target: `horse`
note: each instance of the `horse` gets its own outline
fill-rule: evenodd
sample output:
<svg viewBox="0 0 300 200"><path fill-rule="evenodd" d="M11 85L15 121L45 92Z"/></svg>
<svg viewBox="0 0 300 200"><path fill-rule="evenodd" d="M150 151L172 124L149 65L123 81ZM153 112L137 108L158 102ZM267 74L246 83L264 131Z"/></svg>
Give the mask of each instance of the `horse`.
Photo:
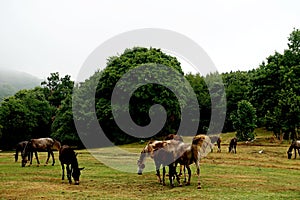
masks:
<svg viewBox="0 0 300 200"><path fill-rule="evenodd" d="M197 135L193 137L192 144L183 144L178 152L183 155L181 155L176 161L176 163L183 165L187 168L188 172L188 180L186 183L186 177L184 174L186 185L190 185L191 177L191 172L190 165L194 163L195 163L197 170L198 181L198 185L197 188L201 190L200 175L200 159L206 156L211 150L213 146L209 137L205 135ZM185 175L185 170L184 173Z"/></svg>
<svg viewBox="0 0 300 200"><path fill-rule="evenodd" d="M79 168L78 165L77 157L77 153L75 153L73 149L71 149L68 145L64 145L60 148L59 153L59 158L62 168L62 180L64 180L64 175L65 177L64 170L64 166L66 163L67 177L70 184L72 183L71 175L72 176L75 182L75 185L79 185L79 179L81 172L79 172L85 168ZM71 164L71 169L70 167Z"/></svg>
<svg viewBox="0 0 300 200"><path fill-rule="evenodd" d="M173 140L171 139L177 140L183 142L183 138L179 135L175 134L170 134L166 136L165 139L166 140Z"/></svg>
<svg viewBox="0 0 300 200"><path fill-rule="evenodd" d="M231 139L229 146L229 153L230 153L232 152L236 154L237 138L235 137Z"/></svg>
<svg viewBox="0 0 300 200"><path fill-rule="evenodd" d="M22 154L23 149L24 149L28 142L29 141L22 141L20 142L16 145L16 152L14 156L15 156L15 162L19 161L18 160L18 155L20 151ZM30 159L30 155L28 153L28 161Z"/></svg>
<svg viewBox="0 0 300 200"><path fill-rule="evenodd" d="M156 170L156 174L159 182L160 184L165 185L165 176L166 172L165 167L168 166L169 168L169 174L170 186L172 187L174 186L173 179L176 176L178 182L180 185L180 180L178 175L176 173L175 158L173 154L170 150L164 148L170 143L181 143L180 141L176 140L169 140L161 141L155 140L153 141L149 141L146 146L145 146L141 152L140 156L137 163L138 167L138 174L141 175L145 167L145 164L146 158L150 156L154 161ZM163 173L162 180L160 174L160 169L161 165L163 169Z"/></svg>
<svg viewBox="0 0 300 200"><path fill-rule="evenodd" d="M221 151L221 140L220 136L217 140L217 145L218 149L217 152L220 153Z"/></svg>
<svg viewBox="0 0 300 200"><path fill-rule="evenodd" d="M32 164L33 154L34 151L35 155L38 165L38 167L40 163L38 157L37 151L44 151L48 152L48 156L46 162L47 165L51 154L52 158L52 166L54 166L55 162L55 160L54 155L52 150L59 150L61 146L60 142L54 139L50 138L39 138L37 139L31 139L27 144L23 150L22 155L22 167L24 167L26 165L27 161L26 157L29 155L30 155L30 165Z"/></svg>
<svg viewBox="0 0 300 200"><path fill-rule="evenodd" d="M289 148L287 152L288 156L288 159L291 159L292 155L292 150L294 149L295 156L294 159L296 159L296 153L297 155L296 150L297 148L298 152L298 153L300 157L300 140L296 140L298 141L293 141Z"/></svg>

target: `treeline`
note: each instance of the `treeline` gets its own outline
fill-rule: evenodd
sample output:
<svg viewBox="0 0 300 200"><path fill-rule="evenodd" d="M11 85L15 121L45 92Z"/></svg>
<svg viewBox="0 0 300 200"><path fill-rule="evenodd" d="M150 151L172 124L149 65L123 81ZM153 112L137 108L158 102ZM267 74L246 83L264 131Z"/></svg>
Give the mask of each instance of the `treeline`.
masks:
<svg viewBox="0 0 300 200"><path fill-rule="evenodd" d="M195 93L198 101L200 113L200 118L197 133L205 133L210 129L211 109L211 98L219 99L224 98L221 88L225 88L226 100L226 113L219 113L226 115L222 132L237 131L237 137L241 140L249 140L255 137L254 127L263 127L273 131L275 136L279 139L296 139L299 133L300 121L300 33L299 29L294 29L288 38L288 48L282 53L276 52L268 57L258 68L250 71L239 71L220 74L214 73L203 76L199 74L183 74L180 64L176 58L165 54L160 49L136 47L132 49L128 49L119 56L113 56L108 59L106 68L102 71L98 71L87 80L75 86L70 76L60 77L58 73L52 73L40 86L30 90L21 90L1 103L0 114L1 141L0 146L3 149L11 148L19 141L33 138L51 136L65 144L83 146L77 132L74 121L80 121L84 131L83 135L88 136L93 130L90 119L96 114L97 120L107 137L116 144L121 144L136 141L140 138L128 134L116 124L115 117L112 113L111 98L116 84L134 90L134 86L126 86L126 82L117 82L131 70L146 63L157 63L156 65L147 64L148 68L158 69L154 66L169 66L189 82ZM143 84L133 92L129 102L129 112L134 123L142 127L151 123L151 115L155 116L155 112L149 113L149 109L155 104L161 105L165 108L166 116L166 123L156 136L158 137L177 132L182 114L180 108L189 106L192 100L190 95L177 96L170 88L177 85L178 94L185 94L188 89L185 85L180 84L180 80L167 75L169 71L162 67L158 70L145 70L143 81L151 79L167 83L167 87L157 84ZM132 75L127 80L140 82L139 77ZM125 112L127 108L119 108ZM126 96L120 95L120 99ZM208 87L213 89L209 92ZM142 132L141 136L145 137Z"/></svg>

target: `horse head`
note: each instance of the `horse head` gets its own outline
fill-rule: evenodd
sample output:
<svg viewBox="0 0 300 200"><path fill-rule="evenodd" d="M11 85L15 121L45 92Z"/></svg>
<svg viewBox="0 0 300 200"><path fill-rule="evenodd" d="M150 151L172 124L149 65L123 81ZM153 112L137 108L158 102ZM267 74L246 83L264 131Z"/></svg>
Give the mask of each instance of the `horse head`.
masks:
<svg viewBox="0 0 300 200"><path fill-rule="evenodd" d="M291 159L292 155L292 151L288 151L287 153L288 155L288 159Z"/></svg>
<svg viewBox="0 0 300 200"><path fill-rule="evenodd" d="M142 173L145 167L145 163L144 165L146 158L146 157L148 154L150 150L149 149L149 145L148 143L142 151L141 150L140 156L137 162L138 168L138 174L141 175L142 175Z"/></svg>
<svg viewBox="0 0 300 200"><path fill-rule="evenodd" d="M72 171L72 176L75 182L75 185L79 185L79 178L81 174L81 172L80 171L84 169L84 167L82 168L74 168Z"/></svg>
<svg viewBox="0 0 300 200"><path fill-rule="evenodd" d="M22 153L21 152L22 161L22 165L20 166L25 167L26 164L30 158L30 147L32 144L30 140L27 144L26 142L25 148L24 146Z"/></svg>

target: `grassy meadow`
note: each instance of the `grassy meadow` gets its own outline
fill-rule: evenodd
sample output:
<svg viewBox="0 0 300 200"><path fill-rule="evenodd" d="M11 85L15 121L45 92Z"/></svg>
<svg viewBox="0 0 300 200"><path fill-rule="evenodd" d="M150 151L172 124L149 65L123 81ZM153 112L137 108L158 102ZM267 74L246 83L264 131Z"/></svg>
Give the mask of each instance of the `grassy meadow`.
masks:
<svg viewBox="0 0 300 200"><path fill-rule="evenodd" d="M216 150L201 161L201 179L202 189L197 191L197 178L195 174L196 168L192 164L192 182L191 186L187 186L170 188L168 178L166 182L168 186L163 186L158 183L154 172L147 172L142 175L138 175L135 173L126 173L108 167L96 159L86 150L76 150L79 154L78 159L80 167L85 167L80 178L80 185L69 184L67 180L61 181L61 168L58 158L58 152L55 152L56 163L55 166L47 165L48 166L40 165L38 168L34 159L32 166L22 168L19 160L16 164L14 161L14 152L0 152L0 199L215 199L300 199L300 158L288 160L286 152L289 146L288 142L280 143L273 138L271 133L267 132L262 129L257 129L257 138L254 143L247 144L239 142L237 148L237 154L228 154L228 144L234 133L221 134L222 142L222 153L216 153ZM142 144L132 144L121 146L125 149L136 154L138 159L139 153L144 145ZM46 158L46 153L42 152L38 154L41 162L44 163ZM154 165L153 161L148 159L146 165ZM192 138L184 138L186 142ZM257 153L262 150L264 153Z"/></svg>

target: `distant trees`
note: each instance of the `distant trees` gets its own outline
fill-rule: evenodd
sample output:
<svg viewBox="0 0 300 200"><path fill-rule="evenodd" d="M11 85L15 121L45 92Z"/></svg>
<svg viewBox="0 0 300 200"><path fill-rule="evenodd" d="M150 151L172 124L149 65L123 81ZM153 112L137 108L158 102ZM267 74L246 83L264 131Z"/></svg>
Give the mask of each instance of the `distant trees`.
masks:
<svg viewBox="0 0 300 200"><path fill-rule="evenodd" d="M21 90L14 95L4 99L0 105L0 148L12 148L18 141L36 137L51 136L65 143L73 145L81 145L74 123L74 118L79 116L83 126L87 127L87 136L90 126L90 120L96 114L90 112L91 108L95 108L97 119L110 140L117 144L132 142L135 138L125 133L118 127L112 114L111 96L117 82L129 71L143 65L152 66L168 66L183 76L180 64L176 58L165 54L160 49L137 47L123 51L121 55L110 57L104 70L95 72L90 78L75 86L70 76L60 77L58 73L51 73L49 77L41 83L41 87L29 90ZM300 127L300 33L299 29L294 29L288 38L288 48L281 53L276 52L268 57L258 68L247 72L236 71L221 74L223 83L217 78L220 74L214 73L203 76L196 74L185 74L185 78L193 89L198 101L200 113L200 119L197 133L206 133L210 128L212 102L216 99L226 98L222 94L222 87L224 82L227 104L226 117L223 131L237 131L237 137L241 140L253 139L254 135L253 131L255 127L265 127L273 132L280 139L293 139L298 138ZM167 120L165 126L156 136L160 137L166 134L176 132L181 120L181 105L189 107L190 95L185 93L186 87L176 80L166 74L166 70L162 68L157 71L145 71L144 80L147 79L146 75L155 79L160 79L163 74L164 80L169 86L176 85L179 93L184 95L180 101L171 90L164 86L157 84L148 84L137 88L131 96L129 107L131 117L137 125L144 126L150 124L149 110L152 105L159 104L165 108L167 115ZM139 77L134 75L130 77L138 81ZM223 112L221 108L215 108L219 112ZM96 97L94 101L89 97ZM78 109L74 108L74 102Z"/></svg>

